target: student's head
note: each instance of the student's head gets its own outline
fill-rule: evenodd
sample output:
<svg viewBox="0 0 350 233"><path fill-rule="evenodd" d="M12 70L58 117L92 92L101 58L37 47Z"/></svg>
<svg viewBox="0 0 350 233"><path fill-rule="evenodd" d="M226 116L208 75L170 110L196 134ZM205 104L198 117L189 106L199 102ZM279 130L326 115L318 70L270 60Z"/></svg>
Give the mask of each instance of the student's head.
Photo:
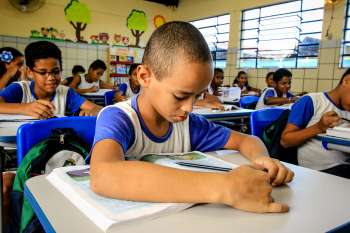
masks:
<svg viewBox="0 0 350 233"><path fill-rule="evenodd" d="M0 78L6 73L8 68L13 65L17 67L17 73L13 76L17 76L16 77L20 75L20 72L18 71L23 65L24 61L24 57L22 53L16 49L11 47L2 47L4 48L0 48Z"/></svg>
<svg viewBox="0 0 350 233"><path fill-rule="evenodd" d="M248 83L248 76L246 72L244 71L239 71L234 81L234 84L236 84L240 87L243 88L241 87L247 86L245 87L249 86Z"/></svg>
<svg viewBox="0 0 350 233"><path fill-rule="evenodd" d="M25 56L26 64L29 69L28 75L33 78L35 82L36 90L46 93L54 93L61 80L62 60L61 51L54 43L46 41L39 41L28 44L25 50Z"/></svg>
<svg viewBox="0 0 350 233"><path fill-rule="evenodd" d="M137 77L137 69L138 65L141 65L139 64L135 63L131 65L130 65L128 73L130 82L131 82L134 87L140 86L139 85L139 83Z"/></svg>
<svg viewBox="0 0 350 233"><path fill-rule="evenodd" d="M98 81L103 74L107 68L105 63L104 62L104 61L98 59L91 63L91 65L89 67L88 74L88 78L93 82Z"/></svg>
<svg viewBox="0 0 350 233"><path fill-rule="evenodd" d="M85 70L83 66L79 65L74 65L74 67L72 69L72 74L75 75L81 73L85 73Z"/></svg>
<svg viewBox="0 0 350 233"><path fill-rule="evenodd" d="M224 77L224 73L223 69L219 68L215 68L214 71L214 76L212 82L212 86L216 87L220 87L223 83Z"/></svg>
<svg viewBox="0 0 350 233"><path fill-rule="evenodd" d="M339 83L335 90L339 96L340 101L339 101L342 108L346 111L350 111L350 68L348 68L344 73L341 78Z"/></svg>
<svg viewBox="0 0 350 233"><path fill-rule="evenodd" d="M177 22L169 22L156 29L151 36L146 46L143 58L142 65L138 65L138 79L142 87L141 96L147 100L161 117L171 122L176 122L185 120L189 112L192 112L192 106L196 98L207 88L213 77L212 63L212 59L210 51L206 42L199 30L189 23L175 21Z"/></svg>
<svg viewBox="0 0 350 233"><path fill-rule="evenodd" d="M285 94L290 90L291 86L291 82L292 74L289 70L284 68L279 68L281 69L276 70L273 75L273 79L276 85L275 88L278 94Z"/></svg>
<svg viewBox="0 0 350 233"><path fill-rule="evenodd" d="M268 72L266 76L265 83L266 81L267 87L275 87L275 83L273 79L274 72Z"/></svg>

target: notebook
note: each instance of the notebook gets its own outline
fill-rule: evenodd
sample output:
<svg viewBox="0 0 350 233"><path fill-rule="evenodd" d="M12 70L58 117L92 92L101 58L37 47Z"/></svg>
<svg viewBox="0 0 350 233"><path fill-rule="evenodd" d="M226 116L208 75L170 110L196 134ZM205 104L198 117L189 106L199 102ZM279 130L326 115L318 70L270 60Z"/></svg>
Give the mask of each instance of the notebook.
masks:
<svg viewBox="0 0 350 233"><path fill-rule="evenodd" d="M173 213L192 207L193 203L161 203L139 202L121 200L103 197L91 191L90 186L89 165L82 166L64 167L54 169L47 177L50 183L69 200L81 211L96 225L104 232L111 232L121 227L125 227L130 223L136 220L143 221ZM178 162L183 162L224 167L232 169L234 165L212 156L198 152L191 152L180 154L150 154L143 156L141 160L175 168L209 172L214 170L209 170L202 168L197 168L179 165Z"/></svg>

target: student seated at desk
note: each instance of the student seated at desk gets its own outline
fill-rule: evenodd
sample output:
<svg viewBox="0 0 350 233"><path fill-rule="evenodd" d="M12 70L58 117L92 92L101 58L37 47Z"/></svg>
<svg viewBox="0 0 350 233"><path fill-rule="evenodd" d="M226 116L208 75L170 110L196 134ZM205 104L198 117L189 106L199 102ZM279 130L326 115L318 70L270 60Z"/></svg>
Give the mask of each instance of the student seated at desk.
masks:
<svg viewBox="0 0 350 233"><path fill-rule="evenodd" d="M268 89L269 88L274 88L276 85L274 80L273 79L274 72L268 72L266 76L265 81Z"/></svg>
<svg viewBox="0 0 350 233"><path fill-rule="evenodd" d="M189 23L185 22L167 22L154 31L146 46L142 63L138 68L138 79L142 88L140 94L127 101L121 102L104 108L98 116L90 166L91 184L92 190L100 195L128 200L158 202L203 203L221 203L247 211L258 212L283 212L288 211L287 205L273 202L271 195L272 187L284 184L291 181L294 173L277 160L270 158L266 149L262 142L256 137L239 133L213 123L200 116L191 113L194 101L208 86L213 77L211 53L205 40L199 30ZM193 150L206 151L214 151L222 148L238 150L252 162L251 166L245 165L226 173L198 172L175 169L140 161L127 161L126 158L135 157L139 159L143 154L152 153L188 152Z"/></svg>
<svg viewBox="0 0 350 233"><path fill-rule="evenodd" d="M100 80L101 77L104 73L107 68L105 63L101 60L96 60L90 64L87 74L81 76L76 76L74 77L72 83L71 81L70 87L74 88L77 93L81 94L95 92L96 92L100 89L112 89L116 87L113 85Z"/></svg>
<svg viewBox="0 0 350 233"><path fill-rule="evenodd" d="M128 73L128 83L122 83L122 85L126 85L125 90L125 91L120 90L116 91L114 98L114 101L115 103L126 100L139 93L140 91L140 85L137 78L137 68L139 64L136 63L131 65L130 66Z"/></svg>
<svg viewBox="0 0 350 233"><path fill-rule="evenodd" d="M4 48L0 48L0 90L4 89L6 87L12 83L12 82L19 81L24 78L25 72L25 67L23 67L24 59L24 57L22 53L16 49L11 47L2 47Z"/></svg>
<svg viewBox="0 0 350 233"><path fill-rule="evenodd" d="M71 84L75 76L76 78L78 75L80 79L81 77L85 72L85 70L83 66L79 65L75 65L72 69L72 76L68 77L61 81L61 84L66 86L70 86L71 88Z"/></svg>
<svg viewBox="0 0 350 233"><path fill-rule="evenodd" d="M348 178L350 178L350 164L346 161L350 154L334 150L327 150L323 148L321 141L314 138L317 134L325 133L327 128L336 126L341 123L341 118L350 119L350 68L343 75L337 87L328 92L311 93L304 96L293 105L286 127L283 132L281 138L281 144L285 147L292 147L299 146L298 151L298 161L299 165L331 174Z"/></svg>
<svg viewBox="0 0 350 233"><path fill-rule="evenodd" d="M214 76L212 81L208 88L208 92L210 95L221 96L221 90L219 90L223 84L224 78L224 71L220 68L215 68L214 71Z"/></svg>
<svg viewBox="0 0 350 233"><path fill-rule="evenodd" d="M291 87L291 82L292 74L289 70L283 68L276 70L273 75L273 79L275 83L275 87L266 88L260 97L257 104L256 109L260 109L271 106L277 106L289 104L294 103L294 102L299 99L296 97L291 93L289 91Z"/></svg>
<svg viewBox="0 0 350 233"><path fill-rule="evenodd" d="M28 68L28 74L34 81L24 81L12 83L7 88L0 92L0 113L29 115L41 119L51 118L57 115L64 115L67 110L74 113L80 110L80 115L96 115L102 107L98 106L83 98L72 89L60 84L61 78L62 62L61 51L55 44L47 41L40 41L29 44L25 49L25 54L26 64Z"/></svg>
<svg viewBox="0 0 350 233"><path fill-rule="evenodd" d="M248 74L244 71L239 71L232 85L233 86L240 87L241 89L241 95L251 94L260 95L261 91L260 89L251 87L248 82Z"/></svg>

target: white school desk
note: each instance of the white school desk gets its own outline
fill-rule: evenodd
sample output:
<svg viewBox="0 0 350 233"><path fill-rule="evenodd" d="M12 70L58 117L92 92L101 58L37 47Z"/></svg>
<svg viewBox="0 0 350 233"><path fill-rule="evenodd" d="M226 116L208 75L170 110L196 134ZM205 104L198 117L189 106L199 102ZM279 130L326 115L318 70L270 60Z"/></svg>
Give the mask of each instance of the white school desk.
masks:
<svg viewBox="0 0 350 233"><path fill-rule="evenodd" d="M325 149L342 151L343 152L350 153L350 139L337 137L331 136L329 136L325 134L321 134L316 136L317 139L321 140L322 144Z"/></svg>
<svg viewBox="0 0 350 233"><path fill-rule="evenodd" d="M211 110L213 109L207 108L194 108L192 112L196 114L197 114L201 115L210 120L221 121L225 121L241 119L249 119L252 112L256 111L255 110L247 109L238 109L227 111Z"/></svg>
<svg viewBox="0 0 350 233"><path fill-rule="evenodd" d="M215 232L226 233L252 233L256 232L263 233L308 233L325 232L350 221L350 180L315 171L305 168L287 164L295 173L295 180L287 186L274 188L272 195L276 201L287 203L290 207L290 212L275 214L260 214L244 212L227 206L210 204L195 206L181 212L167 215L151 220L141 220L131 223L119 229L118 233L153 233L162 232L173 233L177 232L186 233L198 232L203 233L211 233ZM75 207L42 176L38 176L28 180L25 187L25 194L44 226L47 232L78 232L101 233L99 229ZM246 163L245 159L237 154L219 156L226 160L238 164Z"/></svg>
<svg viewBox="0 0 350 233"><path fill-rule="evenodd" d="M90 93L86 93L82 94L82 96L95 103L99 105L104 106L104 94L109 91L111 91L114 89L100 89L96 92Z"/></svg>

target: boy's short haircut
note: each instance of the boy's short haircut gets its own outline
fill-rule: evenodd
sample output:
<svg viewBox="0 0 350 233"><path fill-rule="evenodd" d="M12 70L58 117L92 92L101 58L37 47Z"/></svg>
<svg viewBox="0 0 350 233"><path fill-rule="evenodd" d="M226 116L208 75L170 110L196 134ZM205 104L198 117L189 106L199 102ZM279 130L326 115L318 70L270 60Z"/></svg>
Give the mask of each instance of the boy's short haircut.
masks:
<svg viewBox="0 0 350 233"><path fill-rule="evenodd" d="M28 66L31 70L35 65L35 61L39 59L53 58L58 60L59 62L60 68L62 68L62 58L61 51L58 47L58 46L51 42L47 41L38 41L36 42L30 43L25 49L25 57L27 68Z"/></svg>
<svg viewBox="0 0 350 233"><path fill-rule="evenodd" d="M287 69L283 68L279 68L281 69L276 70L273 75L273 79L277 85L277 82L281 80L284 77L292 77L292 73Z"/></svg>
<svg viewBox="0 0 350 233"><path fill-rule="evenodd" d="M345 76L349 75L350 73L350 68L348 68L344 73L341 78L338 84L339 86L341 84Z"/></svg>
<svg viewBox="0 0 350 233"><path fill-rule="evenodd" d="M79 65L75 65L72 69L72 74L74 75L80 73L85 73L85 70L83 66Z"/></svg>
<svg viewBox="0 0 350 233"><path fill-rule="evenodd" d="M176 21L172 21L164 24L155 30L152 34L146 46L142 62L143 64L148 66L153 72L156 78L159 80L168 75L176 63L180 59L184 59L188 62L208 63L212 64L212 57L208 46L204 38L198 29L191 24L186 22Z"/></svg>
<svg viewBox="0 0 350 233"><path fill-rule="evenodd" d="M100 69L106 70L107 68L105 62L99 59L96 60L90 64L89 69L95 70Z"/></svg>
<svg viewBox="0 0 350 233"><path fill-rule="evenodd" d="M133 63L135 64L131 64L129 68L128 75L131 76L133 71L139 66L137 65L141 65L138 63Z"/></svg>
<svg viewBox="0 0 350 233"><path fill-rule="evenodd" d="M214 75L218 73L224 73L223 69L219 68L215 68L214 71Z"/></svg>
<svg viewBox="0 0 350 233"><path fill-rule="evenodd" d="M268 72L265 78L266 80L271 76L269 75L274 75L274 72L272 71L270 72Z"/></svg>

